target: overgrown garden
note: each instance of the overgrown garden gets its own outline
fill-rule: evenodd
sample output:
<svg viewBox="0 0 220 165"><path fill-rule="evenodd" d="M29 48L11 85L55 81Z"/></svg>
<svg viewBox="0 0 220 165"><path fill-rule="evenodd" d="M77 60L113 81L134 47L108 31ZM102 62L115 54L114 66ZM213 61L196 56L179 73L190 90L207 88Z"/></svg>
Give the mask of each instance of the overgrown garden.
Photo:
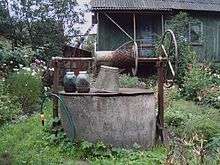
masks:
<svg viewBox="0 0 220 165"><path fill-rule="evenodd" d="M190 44L184 38L188 23L191 19L187 14L181 13L170 20L169 27L176 33L179 49L179 69L177 74L176 85L170 89L166 90L166 110L165 114L166 126L165 134L168 142L164 145L157 144L153 149L143 150L138 145L134 145L132 150L128 150L107 146L100 142L94 144L84 141L71 143L63 132L59 133L56 137L51 131L51 124L53 120L51 115L52 108L49 99L45 108L46 116L46 127L41 126L39 116L40 106L44 91L49 89L43 80L44 73L52 56L61 55L63 44L67 42L69 37L65 35L63 29L59 27L71 17L75 17L74 22L82 22L82 13L76 13L73 11L66 13L68 9L76 5L67 0L62 5L56 1L50 1L51 9L48 5L38 1L22 1L20 8L14 4L11 4L15 13L20 13L18 18L9 14L8 1L1 1L0 22L0 31L2 35L0 42L0 136L0 164L88 164L189 164L220 164L220 69L215 63L200 63L197 58L198 55L193 50ZM121 75L120 80L121 87L130 87L151 88L156 90L156 82L155 77L147 79L141 79L127 75ZM38 3L42 5L33 12L32 7ZM48 15L48 10L52 10L57 15ZM72 31L70 34L77 33L76 31Z"/></svg>

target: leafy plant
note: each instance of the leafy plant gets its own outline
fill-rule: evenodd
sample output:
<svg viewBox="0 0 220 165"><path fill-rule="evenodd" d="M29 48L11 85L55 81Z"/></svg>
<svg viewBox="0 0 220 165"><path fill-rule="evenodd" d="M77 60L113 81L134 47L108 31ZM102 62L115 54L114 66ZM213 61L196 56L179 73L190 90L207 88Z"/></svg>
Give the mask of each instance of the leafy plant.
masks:
<svg viewBox="0 0 220 165"><path fill-rule="evenodd" d="M212 84L212 77L210 75L209 71L201 67L198 66L196 67L197 66L193 67L192 68L188 74L184 77L184 83L182 89L181 87L181 92L182 96L183 96L188 100L194 100L198 99L198 94L199 92Z"/></svg>
<svg viewBox="0 0 220 165"><path fill-rule="evenodd" d="M200 91L198 95L200 96L198 96L199 98L199 104L201 104L211 106L218 109L220 108L220 87L218 86L209 86L211 87L207 87Z"/></svg>
<svg viewBox="0 0 220 165"><path fill-rule="evenodd" d="M197 58L197 56L195 52L188 41L188 36L187 38L188 32L189 21L193 20L188 14L184 12L180 12L180 13L176 15L168 21L167 20L166 28L169 29L173 30L177 40L178 50L178 58L179 56L178 63L178 71L176 74L176 83L181 87L184 81L184 76L188 73L189 67L189 66L194 64L196 62ZM170 55L172 60L174 50L172 48L171 50L171 54ZM165 45L168 45L169 47L169 40L166 40L165 38Z"/></svg>
<svg viewBox="0 0 220 165"><path fill-rule="evenodd" d="M193 103L187 103L186 101L180 100L172 104L166 112L165 115L166 124L180 137L188 139L192 138L195 134L202 136L207 140L213 137L216 133L220 132L219 118L219 114L220 115L218 111L214 109L209 109L205 107L204 108L200 108Z"/></svg>
<svg viewBox="0 0 220 165"><path fill-rule="evenodd" d="M0 71L2 71L6 76L10 71L11 73L14 69L18 69L22 67L20 66L29 66L33 59L33 57L35 53L30 47L17 47L12 50L11 47L7 46L4 44L1 43L3 42L7 42L7 40L5 39L1 41L0 42Z"/></svg>
<svg viewBox="0 0 220 165"><path fill-rule="evenodd" d="M29 112L33 111L33 106L37 105L38 102L40 98L42 89L42 85L41 78L37 75L33 75L31 71L20 70L19 72L10 74L6 81L7 90L12 97L16 96L17 97L19 102L22 106L23 111L25 112Z"/></svg>
<svg viewBox="0 0 220 165"><path fill-rule="evenodd" d="M3 82L0 82L0 126L8 121L10 121L15 118L17 117L17 116L21 111L21 105L16 101L14 97L9 96L7 92L6 94L3 89L4 87Z"/></svg>
<svg viewBox="0 0 220 165"><path fill-rule="evenodd" d="M214 155L219 155L220 153L220 133L217 134L211 138L207 145L206 144L206 148L210 151L212 152L210 153L215 153L212 155L216 154ZM217 158L220 159L220 157Z"/></svg>
<svg viewBox="0 0 220 165"><path fill-rule="evenodd" d="M121 76L120 74L119 81L119 86L122 88L132 88L139 87L144 88L146 87L145 83L141 82L138 77L133 77L129 75L123 74Z"/></svg>

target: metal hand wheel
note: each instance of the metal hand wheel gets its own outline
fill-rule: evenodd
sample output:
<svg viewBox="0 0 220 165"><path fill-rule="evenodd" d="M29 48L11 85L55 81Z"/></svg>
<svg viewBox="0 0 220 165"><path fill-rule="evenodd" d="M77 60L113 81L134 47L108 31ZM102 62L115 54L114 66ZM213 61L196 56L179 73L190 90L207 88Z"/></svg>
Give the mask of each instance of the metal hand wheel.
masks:
<svg viewBox="0 0 220 165"><path fill-rule="evenodd" d="M132 73L135 77L136 76L138 69L138 47L137 42L134 42L134 48L133 46L134 55L135 63L133 68L132 69Z"/></svg>
<svg viewBox="0 0 220 165"><path fill-rule="evenodd" d="M172 30L168 29L169 30L166 30L162 38L161 45L160 44L162 51L162 57L168 58L167 59L169 69L171 72L171 77L168 81L167 76L167 69L164 76L165 78L165 86L168 88L172 86L174 82L175 77L178 69L178 52L177 41L174 32ZM174 52L173 56L171 56L173 50ZM168 37L170 38L167 38ZM172 47L173 46L175 47Z"/></svg>

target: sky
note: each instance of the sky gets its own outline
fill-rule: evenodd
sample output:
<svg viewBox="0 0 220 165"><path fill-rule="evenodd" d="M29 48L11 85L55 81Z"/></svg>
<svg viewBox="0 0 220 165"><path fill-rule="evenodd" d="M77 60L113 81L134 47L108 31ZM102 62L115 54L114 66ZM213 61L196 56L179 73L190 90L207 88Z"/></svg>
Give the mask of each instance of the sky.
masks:
<svg viewBox="0 0 220 165"><path fill-rule="evenodd" d="M81 29L81 34L85 33L87 29L91 26L91 21L92 17L91 19L91 13L85 13L84 17L86 21L83 25L80 25L79 29ZM78 5L89 4L90 0L78 0L76 1L80 4ZM96 27L94 27L91 32L91 33L95 33L96 31Z"/></svg>

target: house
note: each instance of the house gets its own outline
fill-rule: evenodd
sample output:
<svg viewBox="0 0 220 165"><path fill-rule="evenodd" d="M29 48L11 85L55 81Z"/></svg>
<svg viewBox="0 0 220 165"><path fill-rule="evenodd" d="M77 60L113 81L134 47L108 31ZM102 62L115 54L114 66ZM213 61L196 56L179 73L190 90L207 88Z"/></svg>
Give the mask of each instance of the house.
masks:
<svg viewBox="0 0 220 165"><path fill-rule="evenodd" d="M139 55L144 57L151 56L155 41L158 35L161 35L166 30L165 26L168 19L180 11L188 12L190 16L200 21L194 22L189 22L189 27L187 33L187 38L198 53L200 60L210 60L220 62L220 0L91 0L91 9L97 19L97 42L96 51L113 51L125 43L134 40L138 42L138 47Z"/></svg>

